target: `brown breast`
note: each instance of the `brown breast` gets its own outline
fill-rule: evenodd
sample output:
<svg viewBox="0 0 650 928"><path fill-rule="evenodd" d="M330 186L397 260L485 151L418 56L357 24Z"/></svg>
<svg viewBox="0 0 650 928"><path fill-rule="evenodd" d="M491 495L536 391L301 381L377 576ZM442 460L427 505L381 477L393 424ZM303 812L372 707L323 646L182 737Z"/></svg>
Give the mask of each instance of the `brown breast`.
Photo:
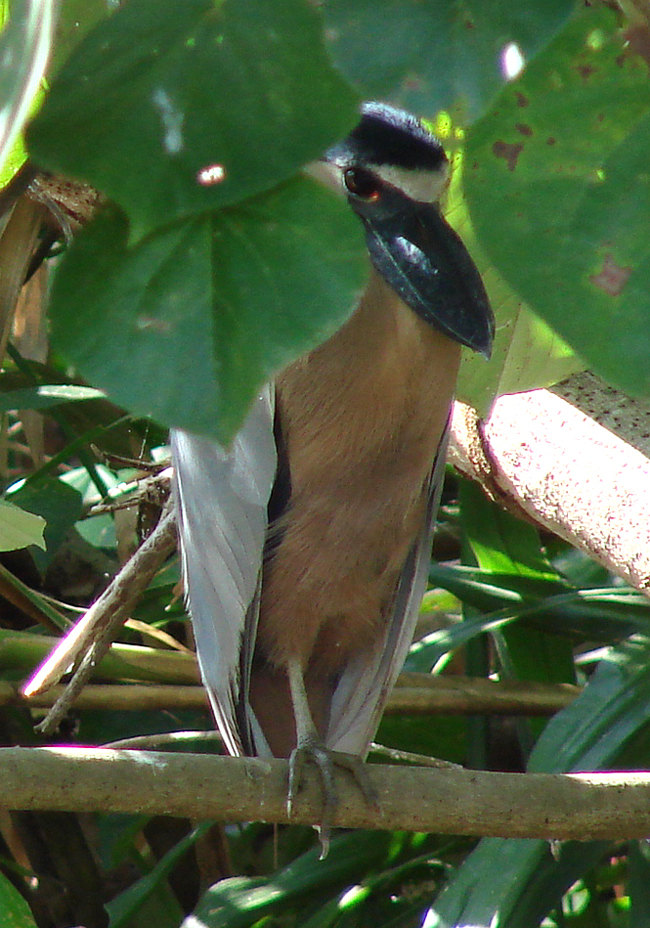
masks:
<svg viewBox="0 0 650 928"><path fill-rule="evenodd" d="M291 657L299 656L308 681L333 681L353 654L372 645L388 617L397 579L424 517L426 485L452 401L460 358L460 347L425 323L397 297L380 275L373 271L367 290L349 322L320 347L288 367L277 379L277 408L291 476L291 502L277 527L280 540L264 569L256 662L280 671Z"/></svg>

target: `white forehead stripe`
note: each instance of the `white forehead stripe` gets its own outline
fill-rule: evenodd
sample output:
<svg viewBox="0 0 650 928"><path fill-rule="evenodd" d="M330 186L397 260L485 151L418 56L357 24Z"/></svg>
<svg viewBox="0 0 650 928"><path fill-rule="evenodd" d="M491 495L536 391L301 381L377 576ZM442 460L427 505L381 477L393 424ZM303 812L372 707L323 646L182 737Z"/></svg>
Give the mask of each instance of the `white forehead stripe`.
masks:
<svg viewBox="0 0 650 928"><path fill-rule="evenodd" d="M443 163L438 171L417 169L410 169L388 164L379 165L369 164L367 168L384 182L398 189L411 199L416 201L430 203L437 202L447 182L449 171L449 164Z"/></svg>
<svg viewBox="0 0 650 928"><path fill-rule="evenodd" d="M302 170L303 174L310 176L328 188L339 194L343 195L345 192L342 179L342 168L337 164L331 162L321 161L317 161L305 165Z"/></svg>

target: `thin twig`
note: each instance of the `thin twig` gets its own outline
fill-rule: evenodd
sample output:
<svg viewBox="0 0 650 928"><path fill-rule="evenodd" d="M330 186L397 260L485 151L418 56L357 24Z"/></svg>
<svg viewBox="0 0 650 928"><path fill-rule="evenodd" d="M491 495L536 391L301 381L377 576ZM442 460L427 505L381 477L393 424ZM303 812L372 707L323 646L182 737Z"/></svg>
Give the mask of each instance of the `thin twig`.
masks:
<svg viewBox="0 0 650 928"><path fill-rule="evenodd" d="M165 464L156 464L157 471L155 474L136 477L110 491L107 497L100 502L91 503L84 511L84 518L89 518L97 515L109 513L140 505L144 502L152 502L162 505L169 496L171 483L171 468Z"/></svg>
<svg viewBox="0 0 650 928"><path fill-rule="evenodd" d="M542 687L517 681L492 681L467 677L431 677L426 674L402 674L391 694L385 712L389 714L536 716L553 714L566 706L581 693L581 688L562 684L547 684ZM199 672L189 654L187 662L176 661L175 666L167 666L178 655L169 650L139 649L150 658L149 667L153 673L157 659L168 661L165 668L168 677L175 676L179 683L184 680L184 685L147 683L141 684L89 684L75 696L74 705L76 709L133 710L207 708L208 703L204 688L194 684ZM26 698L9 682L0 682L0 705L29 705L35 708L49 708L59 700L66 688L62 686L55 686ZM119 657L125 646L116 645L113 652ZM134 663L123 667L125 673L133 673ZM467 692L459 699L459 692L464 686ZM527 698L525 686L532 687Z"/></svg>
<svg viewBox="0 0 650 928"><path fill-rule="evenodd" d="M24 696L30 696L56 683L70 667L80 661L67 692L55 705L40 727L43 732L52 731L103 655L107 652L116 633L160 566L173 549L175 542L175 521L172 505L168 504L157 527L118 574L100 597L71 630L56 649L23 688Z"/></svg>
<svg viewBox="0 0 650 928"><path fill-rule="evenodd" d="M395 761L415 764L419 766L428 767L439 769L464 769L462 766L445 760L429 756L385 746L376 742L371 742L371 749L372 752L380 755Z"/></svg>
<svg viewBox="0 0 650 928"><path fill-rule="evenodd" d="M198 742L222 744L222 739L218 731L183 731L163 733L146 736L139 736L106 743L102 746L107 749L120 750L163 750L167 748L176 749L181 745Z"/></svg>

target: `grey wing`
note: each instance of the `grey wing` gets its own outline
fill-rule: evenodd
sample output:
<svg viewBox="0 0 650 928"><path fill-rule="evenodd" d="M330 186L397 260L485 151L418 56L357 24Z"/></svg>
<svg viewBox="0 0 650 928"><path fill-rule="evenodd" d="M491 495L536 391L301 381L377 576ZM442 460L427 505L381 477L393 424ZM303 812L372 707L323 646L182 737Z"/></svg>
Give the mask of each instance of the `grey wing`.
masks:
<svg viewBox="0 0 650 928"><path fill-rule="evenodd" d="M380 720L388 696L401 670L411 644L426 585L431 554L431 544L444 476L449 427L449 421L440 443L430 478L427 511L420 534L410 552L400 577L391 619L385 634L373 651L350 663L342 675L333 696L326 744L331 749L365 756Z"/></svg>
<svg viewBox="0 0 650 928"><path fill-rule="evenodd" d="M273 388L269 385L254 403L240 431L227 451L216 442L179 430L172 430L171 441L174 481L183 575L187 600L192 619L200 670L218 726L230 754L242 754L250 743L250 733L242 730L242 724L255 727L255 720L248 718L246 679L250 668L257 620L257 604L267 523L267 506L276 474L276 451L273 427L274 411ZM246 718L240 718L243 700Z"/></svg>

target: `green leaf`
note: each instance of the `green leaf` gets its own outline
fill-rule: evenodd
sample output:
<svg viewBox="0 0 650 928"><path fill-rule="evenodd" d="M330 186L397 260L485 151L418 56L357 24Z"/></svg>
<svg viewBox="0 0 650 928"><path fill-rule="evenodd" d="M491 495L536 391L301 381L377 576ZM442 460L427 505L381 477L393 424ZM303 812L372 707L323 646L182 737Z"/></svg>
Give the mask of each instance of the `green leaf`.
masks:
<svg viewBox="0 0 650 928"><path fill-rule="evenodd" d="M0 412L22 409L31 409L42 410L65 403L104 398L104 393L94 388L72 385L47 384L0 394Z"/></svg>
<svg viewBox="0 0 650 928"><path fill-rule="evenodd" d="M50 0L14 0L11 4L11 16L0 35L0 172L28 116L47 63L58 6Z"/></svg>
<svg viewBox="0 0 650 928"><path fill-rule="evenodd" d="M518 80L504 88L491 111L468 132L464 162L464 186L477 239L502 274L534 310L555 329L589 365L627 392L647 394L650 389L650 349L647 336L649 326L650 246L646 232L650 219L650 92L647 64L624 44L615 15L603 5L594 5L572 20L555 41L536 58Z"/></svg>
<svg viewBox="0 0 650 928"><path fill-rule="evenodd" d="M467 728L465 719L461 717L443 716L437 715L434 720L428 715L388 714L384 713L379 728L374 740L384 746L442 759L461 764L466 761L468 750ZM376 759L380 763L387 763L386 758L380 754ZM425 672L431 668L425 667Z"/></svg>
<svg viewBox="0 0 650 928"><path fill-rule="evenodd" d="M580 843L568 842L561 847L557 861L552 857L548 842L534 840L493 838L482 840L475 851L468 856L428 913L422 928L474 928L478 926L497 926L501 928L532 928L539 925L544 915L559 904L562 895L580 876L601 859L608 846L605 842Z"/></svg>
<svg viewBox="0 0 650 928"><path fill-rule="evenodd" d="M650 655L650 637L636 633L618 648L612 649L610 656L600 662L596 671L582 694L569 706L550 720L529 761L529 771L534 772L563 772L605 769L614 762L623 745L635 732L650 721L650 676L647 671Z"/></svg>
<svg viewBox="0 0 650 928"><path fill-rule="evenodd" d="M23 486L17 490L8 494L11 502L25 510L43 518L45 522L43 551L36 549L32 549L32 555L39 571L44 574L51 561L72 527L82 514L82 499L80 493L65 482L55 477Z"/></svg>
<svg viewBox="0 0 650 928"><path fill-rule="evenodd" d="M481 569L504 575L510 575L563 585L560 579L551 566L542 548L538 529L504 510L486 497L485 493L474 483L463 481L461 485L461 523L466 537ZM575 682L572 644L566 635L554 634L550 629L525 627L510 623L493 630L493 636L503 675L511 678L552 683ZM523 754L527 756L536 736L540 734L545 724L542 719L518 721L517 729Z"/></svg>
<svg viewBox="0 0 650 928"><path fill-rule="evenodd" d="M562 893L603 855L608 846L605 842L566 842L557 861L551 856L546 841L486 839L464 863L431 910L425 926L452 925L457 927L499 923L500 928L530 928L557 904ZM650 658L650 636L635 635L603 661L581 695L548 723L529 760L528 771L553 773L611 768L631 737L647 728L650 717L650 679L647 669ZM505 872L509 873L507 882L499 878Z"/></svg>
<svg viewBox="0 0 650 928"><path fill-rule="evenodd" d="M110 917L110 928L121 928L129 922L149 899L157 893L161 892L168 876L178 862L196 842L201 837L206 834L212 823L203 823L195 828L168 851L148 873L108 903L106 907ZM167 901L169 906L176 901L173 897Z"/></svg>
<svg viewBox="0 0 650 928"><path fill-rule="evenodd" d="M650 922L650 849L646 841L631 844L629 851L629 893L631 902L629 928L645 928Z"/></svg>
<svg viewBox="0 0 650 928"><path fill-rule="evenodd" d="M479 116L506 79L501 64L505 46L515 43L526 60L548 42L576 6L573 0L553 0L543 3L512 4L505 0L458 0L442 3L431 0L399 0L326 0L324 11L334 58L345 75L365 96L388 97L408 108L427 114L440 110L460 110L466 118L473 119Z"/></svg>
<svg viewBox="0 0 650 928"><path fill-rule="evenodd" d="M171 226L129 248L126 220L118 212L106 210L74 242L60 267L53 288L51 313L54 345L79 371L121 405L164 422L227 440L235 433L258 388L280 368L335 330L346 318L364 281L365 267L360 224L343 203L312 180L300 177L240 206Z"/></svg>
<svg viewBox="0 0 650 928"><path fill-rule="evenodd" d="M584 368L584 363L563 339L535 314L498 271L477 239L463 188L464 151L454 152L451 179L445 195L445 216L460 236L479 270L495 316L495 336L489 364L482 356L470 351L463 352L457 387L457 398L475 408L481 416L488 417L494 399L500 395L549 386ZM454 126L441 116L439 122L446 138L453 139Z"/></svg>
<svg viewBox="0 0 650 928"><path fill-rule="evenodd" d="M541 546L539 533L535 527L515 517L489 499L478 485L468 480L461 483L461 523L466 537L481 569L501 574L509 574L557 583L560 579L551 566Z"/></svg>
<svg viewBox="0 0 650 928"><path fill-rule="evenodd" d="M525 605L532 605L536 603L541 607L544 601L556 596L563 597L569 592L568 586L559 579L526 576L508 571L504 573L461 565L433 564L430 569L430 581L452 593L463 602L485 612L512 604L513 608L518 604ZM580 596L576 593L577 602Z"/></svg>
<svg viewBox="0 0 650 928"><path fill-rule="evenodd" d="M18 660L17 667L24 671L32 673L37 660L43 660L56 644L56 639L43 637L28 633L17 633L0 629L0 670L15 669L14 658ZM30 601L45 616L49 619L49 624L62 629L68 627L67 619L44 597L20 580L0 563L0 577L5 589L14 588L22 599Z"/></svg>
<svg viewBox="0 0 650 928"><path fill-rule="evenodd" d="M318 850L313 849L302 855L287 867L273 875L272 879L262 878L234 877L215 884L205 893L192 915L183 922L182 928L241 928L255 924L264 916L275 912L286 913L288 907L303 897L313 899L315 894L324 890L331 891L350 883L386 856L391 837L390 833L357 831L334 839L330 853L324 861L318 861Z"/></svg>
<svg viewBox="0 0 650 928"><path fill-rule="evenodd" d="M45 548L45 541L43 535L46 523L44 519L3 500L0 500L0 550L9 551L23 548L34 544L40 548Z"/></svg>
<svg viewBox="0 0 650 928"><path fill-rule="evenodd" d="M235 202L261 192L290 177L304 163L320 156L324 149L348 133L357 118L357 99L330 66L323 47L319 15L303 0L179 0L131 0L89 32L54 79L49 97L28 132L29 145L38 164L85 180L114 199L129 213L134 239L158 226Z"/></svg>
<svg viewBox="0 0 650 928"><path fill-rule="evenodd" d="M434 669L440 658L452 651L470 642L486 632L492 632L515 621L519 616L516 610L508 609L482 615L478 618L468 618L449 628L444 628L429 634L413 645L409 653L404 669L408 671L428 673Z"/></svg>
<svg viewBox="0 0 650 928"><path fill-rule="evenodd" d="M104 0L66 0L61 4L54 39L53 48L48 71L50 77L57 71L67 58L71 51L96 24L104 17L114 4L109 4Z"/></svg>
<svg viewBox="0 0 650 928"><path fill-rule="evenodd" d="M541 581L526 577L517 577L510 574L500 575L474 568L435 564L430 567L430 580L452 593L463 602L473 606L484 614L477 624L487 630L517 618L536 627L542 625L548 629L575 637L580 641L590 640L607 641L618 639L635 631L647 631L650 619L650 603L644 595L635 590L606 587L601 589L571 590L560 582ZM461 641L461 625L429 635L427 640L447 640L449 645L457 638Z"/></svg>
<svg viewBox="0 0 650 928"><path fill-rule="evenodd" d="M520 302L518 311L514 320L506 359L500 374L498 385L498 395L520 392L550 386L563 380L572 374L584 369L584 363L573 351L567 343L540 318Z"/></svg>
<svg viewBox="0 0 650 928"><path fill-rule="evenodd" d="M59 480L68 485L86 505L98 503L111 490L117 488L122 481L116 474L104 465L98 465L92 476L85 467L75 468L66 472ZM98 547L115 550L117 543L115 522L111 514L105 513L81 520L76 525L77 530L83 539L94 547ZM102 493L98 492L97 481L99 481L104 489Z"/></svg>
<svg viewBox="0 0 650 928"><path fill-rule="evenodd" d="M357 928L361 925L381 924L382 928L396 928L418 923L423 904L417 897L417 891L412 895L404 890L406 886L417 886L419 882L433 879L437 870L444 871L444 863L433 860L432 837L422 835L413 835L407 849L413 854L419 840L423 846L429 845L428 852L391 867L365 877L362 883L348 887L323 906L318 906L315 913L306 920L301 911L300 928Z"/></svg>
<svg viewBox="0 0 650 928"><path fill-rule="evenodd" d="M4 875L0 872L0 922L4 928L36 928L36 923L33 918L30 908L25 900Z"/></svg>

